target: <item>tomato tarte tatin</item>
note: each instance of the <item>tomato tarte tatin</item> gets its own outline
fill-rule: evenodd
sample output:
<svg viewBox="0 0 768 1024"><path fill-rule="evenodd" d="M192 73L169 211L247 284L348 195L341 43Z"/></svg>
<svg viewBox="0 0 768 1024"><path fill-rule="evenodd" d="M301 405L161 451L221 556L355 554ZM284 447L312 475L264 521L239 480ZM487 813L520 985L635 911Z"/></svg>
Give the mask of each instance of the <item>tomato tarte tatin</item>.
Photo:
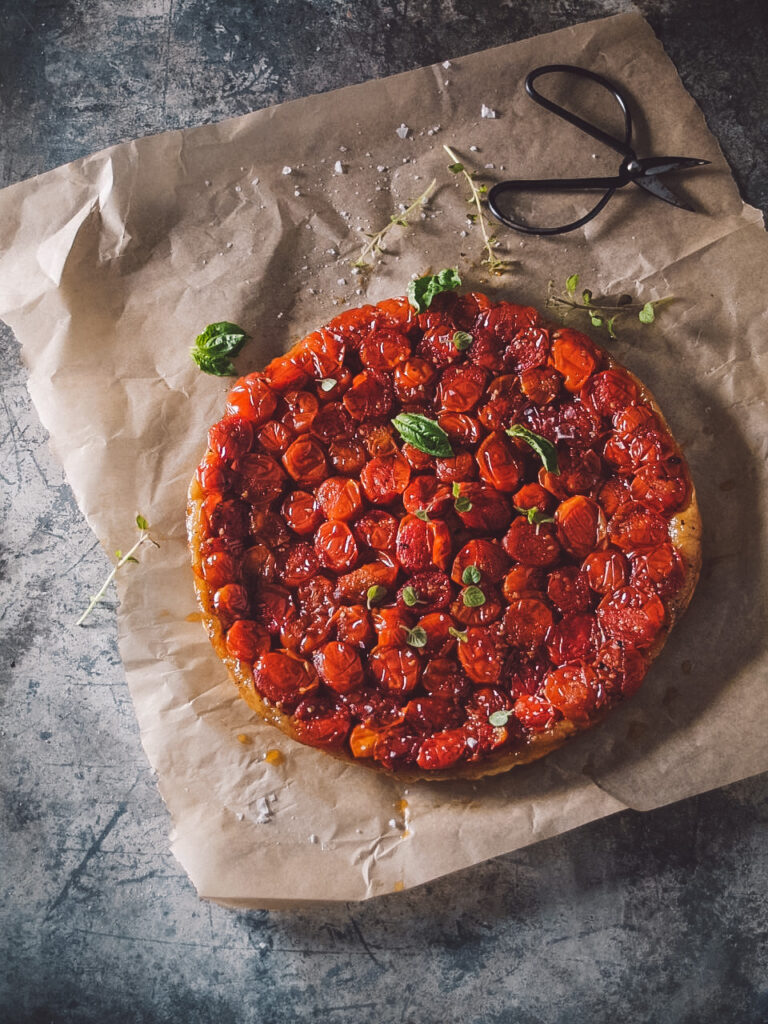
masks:
<svg viewBox="0 0 768 1024"><path fill-rule="evenodd" d="M655 401L638 380L579 331L546 322L536 310L474 294L438 294L421 313L404 297L348 310L230 389L224 417L209 430L208 447L190 486L188 528L197 593L211 641L250 707L297 741L410 779L481 777L542 757L634 693L692 595L700 567L700 521L688 469Z"/></svg>

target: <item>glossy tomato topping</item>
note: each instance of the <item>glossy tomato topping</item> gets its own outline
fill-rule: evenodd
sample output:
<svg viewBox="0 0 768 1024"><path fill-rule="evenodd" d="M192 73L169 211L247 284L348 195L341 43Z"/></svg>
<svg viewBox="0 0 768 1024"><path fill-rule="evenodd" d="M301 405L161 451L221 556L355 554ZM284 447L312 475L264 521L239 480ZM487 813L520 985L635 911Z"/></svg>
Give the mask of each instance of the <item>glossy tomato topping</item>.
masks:
<svg viewBox="0 0 768 1024"><path fill-rule="evenodd" d="M671 607L685 585L688 568L675 540L672 518L688 505L693 491L683 458L642 386L579 331L546 323L535 309L471 294L444 293L420 314L402 297L344 312L260 372L243 378L229 391L224 417L213 426L193 485L200 497L199 586L207 588L227 655L251 667L256 694L288 716L291 733L304 743L372 761L386 771L442 772L524 750L547 734L587 726L613 704L635 692L669 627ZM419 428L403 432L393 421L402 414Z"/></svg>

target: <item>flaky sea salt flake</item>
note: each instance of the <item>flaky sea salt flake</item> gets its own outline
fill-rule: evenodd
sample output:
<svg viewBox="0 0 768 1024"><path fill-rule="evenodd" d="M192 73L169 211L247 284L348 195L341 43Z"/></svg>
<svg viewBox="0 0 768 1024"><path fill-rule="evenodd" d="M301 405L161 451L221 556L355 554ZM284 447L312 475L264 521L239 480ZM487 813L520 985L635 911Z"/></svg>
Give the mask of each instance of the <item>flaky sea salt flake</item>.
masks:
<svg viewBox="0 0 768 1024"><path fill-rule="evenodd" d="M410 130L406 124L402 123L396 130L396 133L400 139L405 139L408 137Z"/></svg>
<svg viewBox="0 0 768 1024"><path fill-rule="evenodd" d="M495 119L497 116L497 112L493 109L489 107L485 104L481 104L481 117L488 119Z"/></svg>

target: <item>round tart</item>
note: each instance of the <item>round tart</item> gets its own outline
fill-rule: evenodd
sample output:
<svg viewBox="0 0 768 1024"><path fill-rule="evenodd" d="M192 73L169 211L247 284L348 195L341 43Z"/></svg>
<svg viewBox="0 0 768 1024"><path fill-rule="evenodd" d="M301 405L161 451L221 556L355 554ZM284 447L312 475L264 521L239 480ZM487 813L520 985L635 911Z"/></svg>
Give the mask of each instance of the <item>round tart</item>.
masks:
<svg viewBox="0 0 768 1024"><path fill-rule="evenodd" d="M496 773L543 756L635 693L693 592L700 566L700 521L688 469L655 401L642 384L583 333L546 322L536 310L474 294L445 293L419 314L404 297L345 311L257 373L239 379L228 395L225 414L209 431L208 448L189 487L188 530L196 588L208 634L244 699L260 716L300 742L404 778L470 778Z"/></svg>

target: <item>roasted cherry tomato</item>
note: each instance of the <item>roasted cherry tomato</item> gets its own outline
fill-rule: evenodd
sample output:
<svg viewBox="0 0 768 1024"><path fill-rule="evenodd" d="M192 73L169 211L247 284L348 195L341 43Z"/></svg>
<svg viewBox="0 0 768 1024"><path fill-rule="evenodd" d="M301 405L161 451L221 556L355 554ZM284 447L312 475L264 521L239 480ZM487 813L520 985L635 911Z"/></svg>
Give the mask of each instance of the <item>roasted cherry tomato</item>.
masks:
<svg viewBox="0 0 768 1024"><path fill-rule="evenodd" d="M353 534L347 524L339 520L331 520L321 524L315 534L314 547L321 564L332 571L338 573L348 572L358 559L358 548Z"/></svg>

